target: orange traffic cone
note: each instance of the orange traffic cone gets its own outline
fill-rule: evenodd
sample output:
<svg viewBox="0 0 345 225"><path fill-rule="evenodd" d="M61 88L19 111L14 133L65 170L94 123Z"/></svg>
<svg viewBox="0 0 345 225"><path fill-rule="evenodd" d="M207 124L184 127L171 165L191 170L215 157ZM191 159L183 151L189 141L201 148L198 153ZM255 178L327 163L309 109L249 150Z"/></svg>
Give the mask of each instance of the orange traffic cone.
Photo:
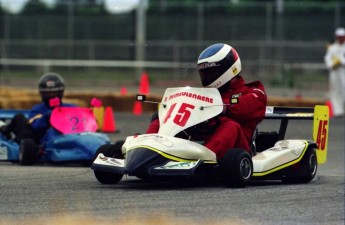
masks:
<svg viewBox="0 0 345 225"><path fill-rule="evenodd" d="M133 114L136 115L141 115L142 113L142 102L138 101L135 101L133 109Z"/></svg>
<svg viewBox="0 0 345 225"><path fill-rule="evenodd" d="M327 107L328 105L329 111L329 118L332 118L334 115L332 103L330 100L327 100L325 104Z"/></svg>
<svg viewBox="0 0 345 225"><path fill-rule="evenodd" d="M127 94L127 90L126 87L121 87L120 91L121 95L126 95Z"/></svg>
<svg viewBox="0 0 345 225"><path fill-rule="evenodd" d="M102 131L105 132L109 133L118 132L116 129L116 125L114 116L113 111L111 107L106 107L105 110L104 122L103 123Z"/></svg>
<svg viewBox="0 0 345 225"><path fill-rule="evenodd" d="M149 94L150 90L149 80L147 72L143 72L141 76L140 84L139 89L139 93L142 94Z"/></svg>

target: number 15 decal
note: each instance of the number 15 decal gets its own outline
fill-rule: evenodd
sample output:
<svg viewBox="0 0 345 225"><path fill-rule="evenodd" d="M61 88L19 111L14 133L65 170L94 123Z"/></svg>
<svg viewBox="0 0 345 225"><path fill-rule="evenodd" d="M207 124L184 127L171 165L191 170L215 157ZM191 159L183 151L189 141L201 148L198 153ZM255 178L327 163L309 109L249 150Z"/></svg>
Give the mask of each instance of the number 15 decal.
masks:
<svg viewBox="0 0 345 225"><path fill-rule="evenodd" d="M317 152L317 160L319 164L323 164L326 163L327 159L328 138L329 124L329 110L328 106L324 105L316 105L314 109L313 133L313 139L317 144L318 147Z"/></svg>
<svg viewBox="0 0 345 225"><path fill-rule="evenodd" d="M327 120L320 120L319 123L319 129L318 129L316 142L320 150L324 150L326 145L327 128L328 122Z"/></svg>
<svg viewBox="0 0 345 225"><path fill-rule="evenodd" d="M181 106L178 110L178 111L174 117L173 120L174 123L182 127L186 124L191 115L191 111L195 108L195 106L190 104L184 103L183 102ZM173 112L175 108L177 103L173 103L175 104L171 105L167 112L167 114L162 122L165 123L169 120L172 115L172 111Z"/></svg>

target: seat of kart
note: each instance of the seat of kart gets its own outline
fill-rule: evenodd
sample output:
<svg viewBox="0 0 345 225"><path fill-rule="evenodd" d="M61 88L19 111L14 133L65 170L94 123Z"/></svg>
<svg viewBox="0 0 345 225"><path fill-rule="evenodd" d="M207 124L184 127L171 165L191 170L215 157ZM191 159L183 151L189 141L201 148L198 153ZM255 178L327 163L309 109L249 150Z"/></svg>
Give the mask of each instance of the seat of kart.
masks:
<svg viewBox="0 0 345 225"><path fill-rule="evenodd" d="M269 148L273 147L278 140L278 133L275 131L269 132L261 131L260 133L257 127L253 133L250 143L250 147L252 152L252 156L254 156L259 152L261 152Z"/></svg>
<svg viewBox="0 0 345 225"><path fill-rule="evenodd" d="M274 145L278 140L278 134L276 131L268 132L260 131L260 133L257 126L253 133L252 137L249 144L252 154L252 156L256 156L257 152L261 152L269 148L274 146ZM151 122L156 119L158 119L158 113L156 112L152 115L151 120ZM204 144L204 140L194 140L194 142L195 142L202 145ZM187 138L185 137L180 137L183 138ZM179 135L180 134L176 135L179 136Z"/></svg>

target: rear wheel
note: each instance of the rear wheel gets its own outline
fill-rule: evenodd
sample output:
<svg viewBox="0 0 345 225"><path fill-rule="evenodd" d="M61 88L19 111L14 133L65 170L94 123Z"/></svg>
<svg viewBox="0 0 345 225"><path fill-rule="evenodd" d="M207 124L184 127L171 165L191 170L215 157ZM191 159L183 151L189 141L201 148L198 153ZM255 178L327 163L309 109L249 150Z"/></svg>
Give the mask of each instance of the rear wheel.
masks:
<svg viewBox="0 0 345 225"><path fill-rule="evenodd" d="M34 164L37 159L38 155L38 147L33 139L26 138L21 140L19 150L19 163L22 165L30 165Z"/></svg>
<svg viewBox="0 0 345 225"><path fill-rule="evenodd" d="M119 144L106 144L99 147L95 154L95 159L101 152L104 156L108 157L117 158L123 158L122 155L121 148L119 148ZM94 173L96 178L100 183L105 184L115 184L119 182L122 178L124 174L118 174L107 172L102 171L94 170Z"/></svg>
<svg viewBox="0 0 345 225"><path fill-rule="evenodd" d="M318 163L317 165L317 160L316 149L314 148L309 148L306 152L302 159L299 163L300 163L300 165L299 169L295 172L296 176L294 177L290 177L282 178L283 183L307 183L311 181L315 176L317 171Z"/></svg>
<svg viewBox="0 0 345 225"><path fill-rule="evenodd" d="M253 165L251 157L249 153L242 149L230 149L220 161L220 178L222 182L228 187L238 188L242 188L246 186L249 182L252 176L253 172Z"/></svg>

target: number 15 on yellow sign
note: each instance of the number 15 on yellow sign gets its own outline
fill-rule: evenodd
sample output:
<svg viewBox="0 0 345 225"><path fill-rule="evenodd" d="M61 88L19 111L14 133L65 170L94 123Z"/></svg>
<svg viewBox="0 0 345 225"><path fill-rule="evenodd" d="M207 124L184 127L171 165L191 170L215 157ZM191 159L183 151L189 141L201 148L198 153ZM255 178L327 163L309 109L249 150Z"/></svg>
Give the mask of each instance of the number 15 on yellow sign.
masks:
<svg viewBox="0 0 345 225"><path fill-rule="evenodd" d="M317 153L318 162L319 164L323 164L326 162L327 158L328 137L329 123L329 110L328 106L320 105L316 105L314 109L313 131L313 138L315 142L316 142L318 146Z"/></svg>

